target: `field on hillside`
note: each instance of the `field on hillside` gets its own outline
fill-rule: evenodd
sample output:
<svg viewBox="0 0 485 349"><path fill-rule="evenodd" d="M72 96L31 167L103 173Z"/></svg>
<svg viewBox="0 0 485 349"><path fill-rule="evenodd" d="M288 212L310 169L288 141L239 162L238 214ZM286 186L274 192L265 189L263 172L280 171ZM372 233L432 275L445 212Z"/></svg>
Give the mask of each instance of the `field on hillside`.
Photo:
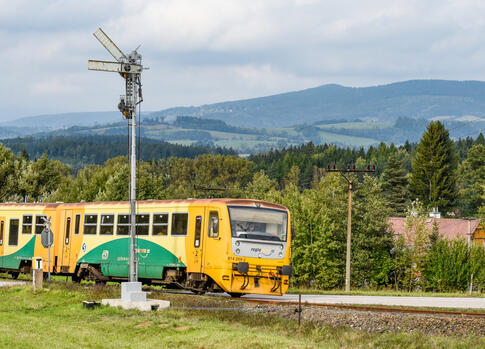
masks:
<svg viewBox="0 0 485 349"><path fill-rule="evenodd" d="M348 122L346 123L336 123L316 124L316 126L323 130L336 129L355 129L359 130L380 129L385 129L392 128L395 124L392 122Z"/></svg>
<svg viewBox="0 0 485 349"><path fill-rule="evenodd" d="M393 121L345 120L329 120L317 122L313 124L297 124L303 120L295 120L295 126L263 128L257 123L248 128L239 127L217 120L185 116L180 116L168 122L163 119L149 119L142 121L139 132L140 136L153 141L163 141L175 144L204 146L208 145L229 148L240 154L252 154L312 142L317 145L324 143L353 148L375 146L382 142L389 144L393 142L397 145L403 144L407 141L412 142L418 141L425 129L428 121L423 119L415 119L403 117ZM110 124L90 126L78 126L41 133L33 135L33 139L58 136L67 137L106 136L126 136L128 131L126 123L120 122ZM485 121L463 122L448 120L444 123L450 130L452 138L469 136L475 134L485 125ZM0 128L0 135L10 138L15 137L16 133L9 129ZM21 138L7 140L7 143L23 142ZM17 135L26 136L22 133Z"/></svg>
<svg viewBox="0 0 485 349"><path fill-rule="evenodd" d="M153 293L149 297L171 300L172 309L158 312L127 311L102 306L92 311L82 308L82 301L119 297L119 285L113 284L103 287L87 284L79 285L66 282L61 278L42 291L33 292L30 285L0 288L0 347L5 348L74 348L85 347L108 348L118 347L125 348L314 348L356 348L379 347L414 348L468 348L485 346L484 338L468 335L459 337L449 336L422 335L418 333L369 333L345 327L334 328L306 321L299 327L295 319L278 316L254 306L247 308L242 301L216 297Z"/></svg>
<svg viewBox="0 0 485 349"><path fill-rule="evenodd" d="M266 151L273 148L278 148L305 143L311 141L317 144L330 143L345 146L355 147L375 145L379 143L380 139L358 134L362 130L370 130L375 129L377 123L344 123L340 122L335 124L318 125L278 128L256 129L243 129L227 126L227 130L213 129L202 125L202 128L192 127L185 127L163 123L157 124L143 124L141 130L141 136L148 138L167 141L171 143L187 145L196 144L211 144L216 146L232 148L241 153L252 153ZM67 130L57 131L55 135L67 135L71 134L80 135L123 135L127 133L126 126L116 124L91 127L86 127ZM346 134L350 131L357 134ZM386 127L378 128L385 131ZM387 123L380 123L381 127Z"/></svg>

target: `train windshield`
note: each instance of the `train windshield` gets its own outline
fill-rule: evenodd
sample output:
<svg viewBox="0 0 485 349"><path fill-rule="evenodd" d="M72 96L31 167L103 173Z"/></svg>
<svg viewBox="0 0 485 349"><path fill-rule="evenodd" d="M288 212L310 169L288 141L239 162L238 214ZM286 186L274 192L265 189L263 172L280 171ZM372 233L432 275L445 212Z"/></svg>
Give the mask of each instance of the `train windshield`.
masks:
<svg viewBox="0 0 485 349"><path fill-rule="evenodd" d="M287 223L288 219L287 212L278 210L263 208L242 207L228 207L230 216L232 235L234 237L252 239L262 240L283 241L287 241Z"/></svg>

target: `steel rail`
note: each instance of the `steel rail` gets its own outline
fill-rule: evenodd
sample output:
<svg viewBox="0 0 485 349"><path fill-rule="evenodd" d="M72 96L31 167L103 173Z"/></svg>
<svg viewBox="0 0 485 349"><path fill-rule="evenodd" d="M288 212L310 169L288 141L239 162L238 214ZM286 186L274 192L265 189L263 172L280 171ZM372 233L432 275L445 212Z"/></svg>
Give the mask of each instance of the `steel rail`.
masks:
<svg viewBox="0 0 485 349"><path fill-rule="evenodd" d="M337 304L327 303L313 303L305 301L300 305L310 307L321 307L352 310L359 311L379 312L384 313L405 313L412 314L435 315L443 315L461 317L485 317L485 312L471 312L451 310L430 309L426 308L422 309L405 307L400 307L372 305L373 306L365 305ZM205 296L220 297L224 297L234 301L244 301L250 303L266 304L286 306L297 306L299 305L298 301L291 300L287 301L270 300L243 298L232 298L226 297L221 294L210 293ZM183 290L178 291L162 290L150 290L150 292L173 294L180 294L198 296L194 294Z"/></svg>
<svg viewBox="0 0 485 349"><path fill-rule="evenodd" d="M358 305L340 304L316 303L302 302L301 306L323 307L361 311L381 312L390 313L405 313L414 314L437 315L444 315L466 317L485 317L485 312L470 312L447 310L426 309L406 308L394 308L391 306L378 306ZM299 304L298 301L288 301L266 300L257 299L239 298L239 300L262 304L268 304L294 306Z"/></svg>

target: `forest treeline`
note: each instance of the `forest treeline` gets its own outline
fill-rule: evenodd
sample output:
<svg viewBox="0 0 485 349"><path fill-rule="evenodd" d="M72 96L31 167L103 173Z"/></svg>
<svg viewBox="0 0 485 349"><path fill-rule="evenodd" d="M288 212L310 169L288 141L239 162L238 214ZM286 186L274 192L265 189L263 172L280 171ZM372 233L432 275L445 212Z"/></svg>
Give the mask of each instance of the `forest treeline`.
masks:
<svg viewBox="0 0 485 349"><path fill-rule="evenodd" d="M481 133L476 139L469 138L452 142L447 129L439 122L431 122L418 144L407 143L402 146L381 144L367 149L342 148L331 145L316 146L312 143L243 158L232 155L212 154L201 154L194 157L170 157L138 162L137 199L152 199L227 197L261 199L283 204L291 210L293 238L292 249L295 282L322 288L342 287L344 282L347 204L347 180L338 174L325 172L327 165L345 168L349 165L364 168L369 164L376 164L376 174L351 177L354 183L352 215L352 286L357 287L368 286L375 287L390 286L407 289L462 290L466 288L473 273L476 284L485 284L485 252L482 246L468 247L465 241L449 241L438 237L436 227L428 231L425 222L430 209L437 206L444 216L463 217L485 215L485 139ZM129 167L126 155L115 157L101 165L91 164L75 172L71 167L57 160L52 160L45 154L32 160L26 151L15 152L0 144L0 201L63 202L128 200ZM414 240L394 239L388 223L390 216L406 216L406 229L413 232ZM225 188L225 192L209 188ZM96 145L100 148L111 145Z"/></svg>
<svg viewBox="0 0 485 349"><path fill-rule="evenodd" d="M54 158L66 164L70 165L76 170L92 164L96 164L100 165L109 159L127 154L128 150L128 136L110 135L97 136L95 135L72 135L70 136L51 136L32 138L34 137L5 139L1 141L4 145L12 150L16 154L23 152L33 159L38 158L45 154L50 158ZM211 146L207 145L196 145L190 146L170 143L147 138L140 138L138 146L138 155L141 160L149 161L163 159L167 159L171 157L191 158L192 159L199 155L204 154L236 155L235 151L231 149Z"/></svg>

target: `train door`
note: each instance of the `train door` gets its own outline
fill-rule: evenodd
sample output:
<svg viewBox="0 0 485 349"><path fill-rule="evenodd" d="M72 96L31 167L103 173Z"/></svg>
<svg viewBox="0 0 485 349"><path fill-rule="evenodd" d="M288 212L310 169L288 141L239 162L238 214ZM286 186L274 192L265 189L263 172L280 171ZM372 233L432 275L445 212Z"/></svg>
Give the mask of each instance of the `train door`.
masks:
<svg viewBox="0 0 485 349"><path fill-rule="evenodd" d="M203 256L202 267L207 269L214 268L222 268L222 263L225 253L221 239L221 235L219 230L221 213L218 207L206 207L206 213L207 221L204 222L205 226L203 237L204 244L203 249Z"/></svg>
<svg viewBox="0 0 485 349"><path fill-rule="evenodd" d="M0 268L4 267L3 266L3 259L5 258L2 258L4 253L5 236L5 217L0 217Z"/></svg>
<svg viewBox="0 0 485 349"><path fill-rule="evenodd" d="M187 255L187 264L188 272L192 272L199 273L202 271L202 256L203 236L205 211L205 207L191 207L190 210L189 220L190 218L189 227L189 236L186 247Z"/></svg>
<svg viewBox="0 0 485 349"><path fill-rule="evenodd" d="M61 226L63 227L61 232L64 236L62 245L61 268L61 273L65 273L69 272L70 261L71 247L71 242L73 222L73 214L72 210L66 210L64 216L64 221Z"/></svg>

